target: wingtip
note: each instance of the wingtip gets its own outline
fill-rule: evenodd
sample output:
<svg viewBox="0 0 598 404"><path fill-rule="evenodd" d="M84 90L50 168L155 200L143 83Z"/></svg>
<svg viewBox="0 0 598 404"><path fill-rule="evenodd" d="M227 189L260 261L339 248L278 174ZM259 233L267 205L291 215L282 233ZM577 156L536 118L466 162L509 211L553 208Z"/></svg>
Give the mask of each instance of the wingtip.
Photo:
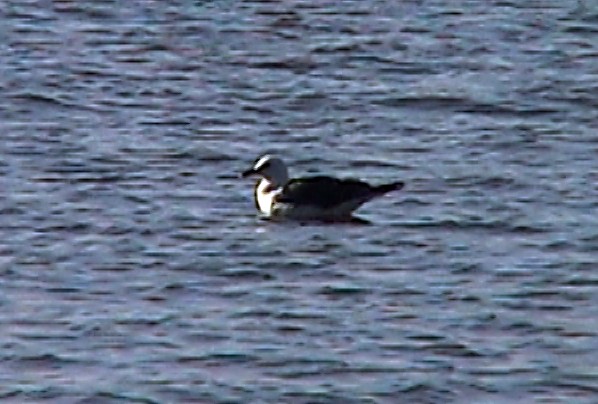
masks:
<svg viewBox="0 0 598 404"><path fill-rule="evenodd" d="M378 193L383 194L390 192L395 191L402 189L405 185L405 183L401 181L385 184L375 187L375 191Z"/></svg>

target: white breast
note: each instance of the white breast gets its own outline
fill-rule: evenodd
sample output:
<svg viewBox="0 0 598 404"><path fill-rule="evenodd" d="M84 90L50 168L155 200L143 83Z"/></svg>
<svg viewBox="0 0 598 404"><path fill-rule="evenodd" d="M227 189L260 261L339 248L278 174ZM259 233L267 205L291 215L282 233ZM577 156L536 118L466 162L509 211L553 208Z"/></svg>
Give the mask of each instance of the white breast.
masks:
<svg viewBox="0 0 598 404"><path fill-rule="evenodd" d="M257 204L261 212L267 216L269 216L272 214L273 200L275 196L279 191L279 189L271 189L271 183L263 178L257 186L255 198L256 198Z"/></svg>

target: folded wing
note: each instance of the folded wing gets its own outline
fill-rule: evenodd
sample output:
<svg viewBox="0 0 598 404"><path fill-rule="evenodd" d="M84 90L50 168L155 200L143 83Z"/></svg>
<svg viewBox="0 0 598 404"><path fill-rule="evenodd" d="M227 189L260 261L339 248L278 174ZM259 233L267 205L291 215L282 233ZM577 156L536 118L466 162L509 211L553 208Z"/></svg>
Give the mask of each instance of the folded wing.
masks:
<svg viewBox="0 0 598 404"><path fill-rule="evenodd" d="M374 188L365 182L354 179L340 179L323 176L313 176L315 177L297 178L288 182L276 199L277 202L301 205L310 205L325 209L332 208L351 200L366 200L372 197L375 193Z"/></svg>

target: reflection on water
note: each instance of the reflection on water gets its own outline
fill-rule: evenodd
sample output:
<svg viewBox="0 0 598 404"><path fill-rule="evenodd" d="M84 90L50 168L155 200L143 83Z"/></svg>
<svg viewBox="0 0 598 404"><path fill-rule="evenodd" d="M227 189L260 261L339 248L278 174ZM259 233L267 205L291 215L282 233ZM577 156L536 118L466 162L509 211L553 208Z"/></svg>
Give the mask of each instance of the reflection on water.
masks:
<svg viewBox="0 0 598 404"><path fill-rule="evenodd" d="M3 10L4 36L1 42L0 155L0 318L1 330L0 397L7 402L391 402L593 402L598 390L595 349L597 345L595 264L598 243L596 153L598 112L596 54L597 11L587 2L549 2L541 7L519 1L490 4L371 1L350 3L302 1L132 3L123 9L114 2L9 2ZM358 177L373 182L405 180L405 190L365 205L358 213L370 225L274 223L261 220L252 206L252 186L236 174L263 152L278 153L290 162L292 174L327 174Z"/></svg>

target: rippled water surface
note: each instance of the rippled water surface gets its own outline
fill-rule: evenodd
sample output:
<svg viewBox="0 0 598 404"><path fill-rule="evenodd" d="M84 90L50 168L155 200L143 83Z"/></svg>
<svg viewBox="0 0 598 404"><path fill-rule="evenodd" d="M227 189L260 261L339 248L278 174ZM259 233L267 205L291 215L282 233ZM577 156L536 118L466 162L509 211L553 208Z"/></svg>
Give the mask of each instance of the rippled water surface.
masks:
<svg viewBox="0 0 598 404"><path fill-rule="evenodd" d="M598 389L598 6L591 0L499 1L154 1L13 1L4 1L0 13L0 401L18 403L210 403L215 402L310 403L596 403ZM262 152L274 152L286 159L295 175L319 173L358 177L376 183L405 180L406 189L363 206L359 213L370 225L304 225L263 221L253 210L252 183L237 177Z"/></svg>

